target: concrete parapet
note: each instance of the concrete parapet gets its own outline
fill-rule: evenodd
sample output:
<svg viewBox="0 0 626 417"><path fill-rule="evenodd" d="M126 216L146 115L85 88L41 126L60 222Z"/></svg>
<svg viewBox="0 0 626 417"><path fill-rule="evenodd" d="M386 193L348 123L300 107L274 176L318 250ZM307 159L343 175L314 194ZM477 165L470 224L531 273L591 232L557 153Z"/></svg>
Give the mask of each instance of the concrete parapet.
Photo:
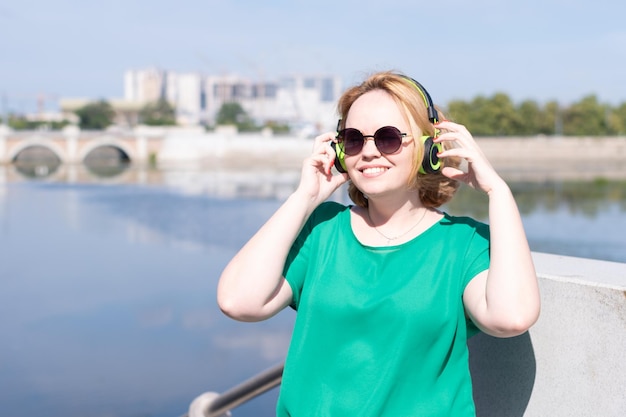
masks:
<svg viewBox="0 0 626 417"><path fill-rule="evenodd" d="M232 168L244 168L255 169L269 167L299 170L303 161L312 151L313 141L289 136L275 136L271 137L261 134L243 134L233 135L224 132L216 133L190 134L186 135L176 134L167 135L163 141L161 151L158 156L159 166L181 165L189 166L189 164L205 166L220 166Z"/></svg>
<svg viewBox="0 0 626 417"><path fill-rule="evenodd" d="M520 180L543 180L556 178L590 180L597 178L617 179L623 178L626 171L626 137L571 137L538 136L528 137L477 138L477 142L487 157L498 171L511 179Z"/></svg>
<svg viewBox="0 0 626 417"><path fill-rule="evenodd" d="M524 416L529 417L587 416L624 417L626 411L626 264L537 253L533 254L542 292L542 312L539 321L529 332L515 338L497 339L481 334L469 340L471 364L478 417Z"/></svg>
<svg viewBox="0 0 626 417"><path fill-rule="evenodd" d="M597 178L618 179L626 177L626 137L555 137L540 136L528 137L477 138L477 142L495 168L509 180L534 180L567 179L592 180ZM254 167L273 166L283 168L300 168L303 160L311 153L313 140L286 136L277 136L269 137L259 134L241 134L235 135L217 132L188 135L172 133L167 135L159 155L159 164L172 165L192 163L198 165L216 165L232 167Z"/></svg>

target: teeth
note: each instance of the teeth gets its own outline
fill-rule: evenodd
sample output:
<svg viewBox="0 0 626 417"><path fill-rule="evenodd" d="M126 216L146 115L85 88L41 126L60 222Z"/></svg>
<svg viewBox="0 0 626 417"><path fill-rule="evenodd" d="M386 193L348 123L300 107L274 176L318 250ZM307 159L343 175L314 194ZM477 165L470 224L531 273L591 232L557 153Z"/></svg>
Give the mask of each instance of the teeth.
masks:
<svg viewBox="0 0 626 417"><path fill-rule="evenodd" d="M373 174L380 173L385 171L385 168L381 167L376 167L372 168L367 168L363 170L363 173L368 174Z"/></svg>

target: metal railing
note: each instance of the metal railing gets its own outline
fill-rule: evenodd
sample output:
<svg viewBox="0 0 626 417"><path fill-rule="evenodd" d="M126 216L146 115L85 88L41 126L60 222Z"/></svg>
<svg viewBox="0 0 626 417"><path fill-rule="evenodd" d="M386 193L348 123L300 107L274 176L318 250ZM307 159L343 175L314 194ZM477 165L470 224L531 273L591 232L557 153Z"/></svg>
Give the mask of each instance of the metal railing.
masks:
<svg viewBox="0 0 626 417"><path fill-rule="evenodd" d="M189 408L189 412L182 417L217 417L230 416L230 411L240 405L264 393L277 386L281 383L284 364L283 362L256 375L221 394L213 392L207 392L202 394L194 399Z"/></svg>

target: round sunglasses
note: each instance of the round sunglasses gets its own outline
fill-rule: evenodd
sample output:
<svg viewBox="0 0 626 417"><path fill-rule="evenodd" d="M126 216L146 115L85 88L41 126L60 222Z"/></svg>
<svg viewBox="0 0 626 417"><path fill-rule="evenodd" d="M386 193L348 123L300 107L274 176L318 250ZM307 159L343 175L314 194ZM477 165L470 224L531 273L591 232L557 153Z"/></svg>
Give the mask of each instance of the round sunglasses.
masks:
<svg viewBox="0 0 626 417"><path fill-rule="evenodd" d="M354 156L361 152L367 138L373 138L375 144L378 150L384 154L391 154L397 151L402 144L403 138L409 135L406 133L401 133L400 130L392 126L385 126L380 128L372 135L363 135L358 129L352 128L347 128L339 131L336 137L338 144L346 155Z"/></svg>

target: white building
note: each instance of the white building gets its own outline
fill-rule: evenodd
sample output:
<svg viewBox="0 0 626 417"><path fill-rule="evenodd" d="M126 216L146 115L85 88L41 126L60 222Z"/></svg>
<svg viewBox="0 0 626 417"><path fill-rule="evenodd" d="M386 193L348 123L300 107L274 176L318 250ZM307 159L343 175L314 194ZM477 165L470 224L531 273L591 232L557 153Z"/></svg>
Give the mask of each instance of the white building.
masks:
<svg viewBox="0 0 626 417"><path fill-rule="evenodd" d="M336 123L335 106L342 87L340 79L335 76L291 76L282 78L276 81L254 81L233 75L217 76L205 76L195 73L181 73L150 69L127 71L125 75L125 98L130 101L147 102L165 98L176 107L177 121L180 125L214 124L217 113L224 103L237 102L260 124L270 121L289 124L296 127L308 126L313 130L319 131L334 128Z"/></svg>
<svg viewBox="0 0 626 417"><path fill-rule="evenodd" d="M168 72L165 92L164 97L175 107L176 111L177 123L184 126L199 125L205 121L205 111L203 101L203 81L201 75L194 73L176 73Z"/></svg>
<svg viewBox="0 0 626 417"><path fill-rule="evenodd" d="M136 71L132 70L126 71L124 75L124 99L133 102L151 102L156 101L163 96L165 84L165 72L154 68Z"/></svg>

